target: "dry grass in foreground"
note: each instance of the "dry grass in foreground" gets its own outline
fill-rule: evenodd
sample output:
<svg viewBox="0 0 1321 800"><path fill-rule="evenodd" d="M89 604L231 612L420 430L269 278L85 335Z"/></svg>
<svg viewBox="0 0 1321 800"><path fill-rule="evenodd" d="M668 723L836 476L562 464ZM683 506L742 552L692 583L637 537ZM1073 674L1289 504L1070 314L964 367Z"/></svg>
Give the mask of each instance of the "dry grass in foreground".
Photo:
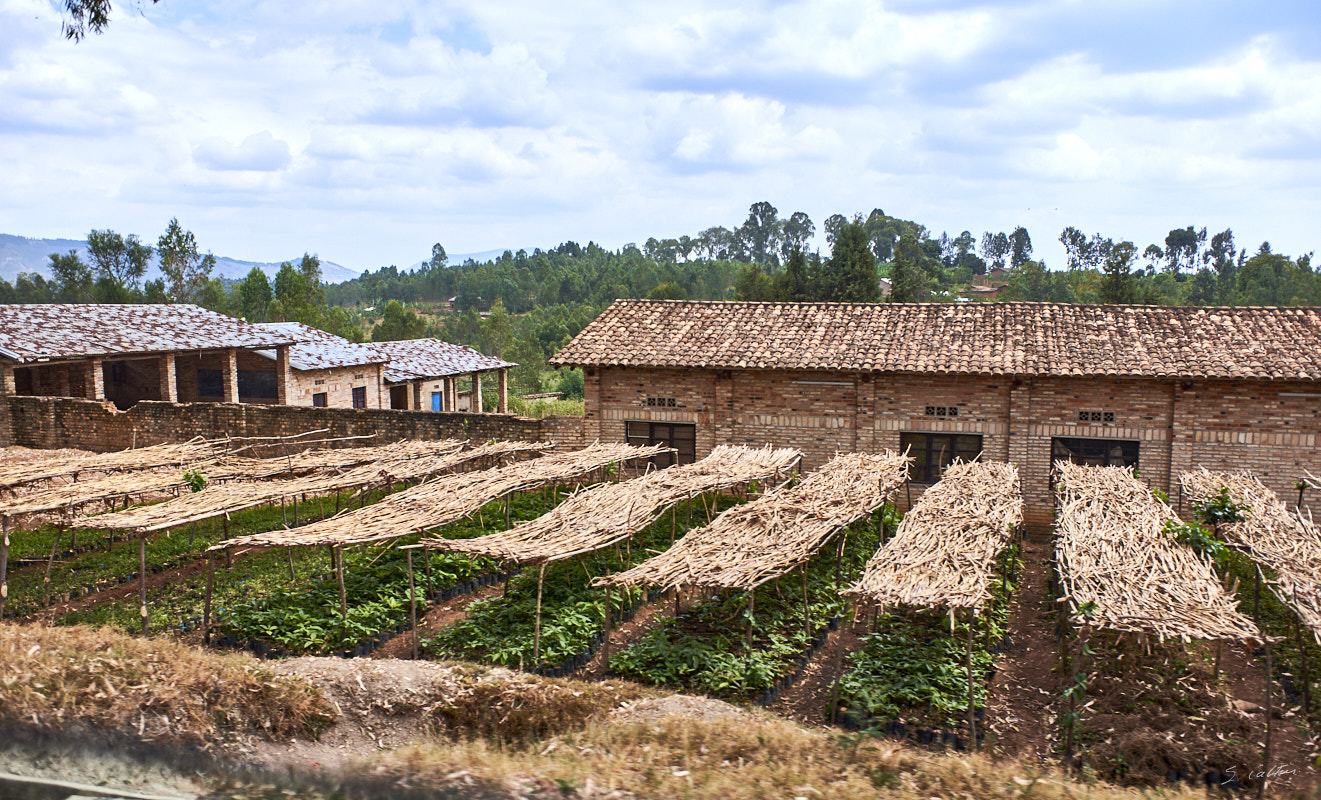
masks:
<svg viewBox="0 0 1321 800"><path fill-rule="evenodd" d="M114 731L131 731L142 737L197 743L217 740L236 733L251 733L273 739L297 736L310 737L333 720L333 713L320 692L299 681L275 676L247 655L236 654L219 655L167 640L132 638L108 629L0 624L0 720L10 724L20 723L54 731L76 724Z"/></svg>
<svg viewBox="0 0 1321 800"><path fill-rule="evenodd" d="M1145 791L1077 781L1019 763L997 763L985 758L921 753L883 739L833 736L778 719L743 714L733 719L696 719L671 715L652 722L595 722L578 734L561 736L529 747L509 748L481 741L437 742L384 755L361 771L372 785L355 787L348 793L385 797L665 798L719 798L723 800L751 800L763 798L895 798L901 800L936 797L993 800L1004 798L1131 800L1144 797L1199 798L1204 794L1187 787Z"/></svg>

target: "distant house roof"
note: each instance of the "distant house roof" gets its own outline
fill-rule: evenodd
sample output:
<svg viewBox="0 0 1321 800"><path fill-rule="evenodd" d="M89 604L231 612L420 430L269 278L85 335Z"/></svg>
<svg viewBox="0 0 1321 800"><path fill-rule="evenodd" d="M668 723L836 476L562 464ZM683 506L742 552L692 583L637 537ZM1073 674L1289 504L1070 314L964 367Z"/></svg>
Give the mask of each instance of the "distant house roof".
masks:
<svg viewBox="0 0 1321 800"><path fill-rule="evenodd" d="M1321 380L1321 309L1290 307L1179 307L1014 303L902 304L764 303L618 300L550 360L550 365L737 368L1057 376L1106 375L1123 376Z"/></svg>
<svg viewBox="0 0 1321 800"><path fill-rule="evenodd" d="M258 327L286 334L298 340L297 344L290 349L290 366L297 370L314 370L384 363L390 360L389 356L370 345L357 344L346 339L296 322L258 323ZM277 356L273 350L259 351L261 355L273 359Z"/></svg>
<svg viewBox="0 0 1321 800"><path fill-rule="evenodd" d="M295 338L284 332L269 330L194 305L170 304L33 304L29 305L0 305L0 356L21 363L52 359L121 356L228 348L261 348L292 344Z"/></svg>
<svg viewBox="0 0 1321 800"><path fill-rule="evenodd" d="M433 378L513 367L518 365L485 355L472 348L454 344L431 338L372 343L373 347L389 356L391 362L386 366L385 377L388 382L398 382L423 378Z"/></svg>

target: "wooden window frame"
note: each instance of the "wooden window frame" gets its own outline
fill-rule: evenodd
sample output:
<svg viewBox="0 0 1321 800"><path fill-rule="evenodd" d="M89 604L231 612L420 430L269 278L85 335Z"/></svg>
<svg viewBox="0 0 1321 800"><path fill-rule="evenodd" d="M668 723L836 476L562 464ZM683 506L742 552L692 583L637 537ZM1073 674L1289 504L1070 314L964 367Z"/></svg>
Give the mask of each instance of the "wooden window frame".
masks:
<svg viewBox="0 0 1321 800"><path fill-rule="evenodd" d="M1130 466L1139 469L1140 451L1140 441L1135 439L1116 439L1089 437L1051 437L1051 464L1061 459L1077 464L1105 466ZM1095 454L1087 455L1087 450ZM1061 453L1061 448L1067 452Z"/></svg>
<svg viewBox="0 0 1321 800"><path fill-rule="evenodd" d="M365 385L360 387L351 387L352 407L355 409L367 409L367 394Z"/></svg>
<svg viewBox="0 0 1321 800"><path fill-rule="evenodd" d="M937 483L946 467L956 457L966 461L980 460L984 445L983 434L921 431L905 431L900 433L900 452L906 451L915 459L910 468L910 482L927 485Z"/></svg>
<svg viewBox="0 0 1321 800"><path fill-rule="evenodd" d="M678 452L661 454L650 459L650 463L660 469L677 464L690 464L696 461L696 423L684 423L662 422L642 420L627 420L625 424L625 439L626 443L638 446L661 444L675 448Z"/></svg>
<svg viewBox="0 0 1321 800"><path fill-rule="evenodd" d="M317 392L312 394L312 403L313 407L324 408L328 407L328 393L323 391L324 392Z"/></svg>

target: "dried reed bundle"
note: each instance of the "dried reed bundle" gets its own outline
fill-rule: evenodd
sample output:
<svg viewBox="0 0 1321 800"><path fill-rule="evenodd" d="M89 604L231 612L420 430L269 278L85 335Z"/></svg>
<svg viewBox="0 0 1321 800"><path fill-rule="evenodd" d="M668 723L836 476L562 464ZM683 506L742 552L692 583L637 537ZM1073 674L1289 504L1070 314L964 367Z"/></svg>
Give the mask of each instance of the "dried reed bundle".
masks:
<svg viewBox="0 0 1321 800"><path fill-rule="evenodd" d="M1309 513L1306 517L1288 510L1276 494L1248 472L1227 472L1213 473L1203 468L1197 471L1184 473L1179 477L1185 493L1195 501L1212 499L1222 488L1227 489L1230 499L1243 510L1244 521L1218 526L1227 543L1247 550L1252 558L1275 572L1277 580L1266 583L1280 601L1293 610L1317 639L1321 643L1321 534Z"/></svg>
<svg viewBox="0 0 1321 800"><path fill-rule="evenodd" d="M667 508L697 495L788 475L803 455L797 450L720 445L701 461L652 472L631 480L600 485L574 493L547 514L510 530L466 540L424 539L421 545L433 549L477 554L521 564L555 561L604 548L635 534L658 519Z"/></svg>
<svg viewBox="0 0 1321 800"><path fill-rule="evenodd" d="M266 547L287 546L351 545L390 540L456 521L472 514L488 503L508 494L534 490L549 484L564 483L627 461L651 457L670 450L663 446L636 447L620 443L595 443L582 450L551 454L531 461L483 471L442 477L390 496L375 504L298 528L238 537L216 545L212 549L234 546Z"/></svg>
<svg viewBox="0 0 1321 800"><path fill-rule="evenodd" d="M182 471L195 469L204 473L209 486L235 480L255 480L312 473L331 474L360 465L381 462L392 464L425 457L434 457L459 451L465 443L455 440L437 441L404 441L388 445L334 450L312 450L277 458L260 459L231 456L210 457L198 462L182 464L181 468L108 473L67 483L62 483L0 503L0 514L11 517L20 515L58 511L74 512L84 505L116 501L134 496L166 494L188 486Z"/></svg>
<svg viewBox="0 0 1321 800"><path fill-rule="evenodd" d="M891 452L838 454L799 485L774 492L724 512L707 527L692 531L668 550L627 571L594 580L594 585L648 585L668 588L695 586L750 589L780 576L812 557L836 532L884 504L906 480L910 458Z"/></svg>
<svg viewBox="0 0 1321 800"><path fill-rule="evenodd" d="M945 469L942 480L925 491L913 508L906 514L894 537L871 558L860 581L844 593L878 603L928 607L977 608L990 601L997 556L1009 543L1014 529L1021 524L1023 502L1018 486L1018 471L1013 465L1002 462L956 462Z"/></svg>
<svg viewBox="0 0 1321 800"><path fill-rule="evenodd" d="M1058 566L1072 617L1078 624L1181 640L1261 640L1261 635L1251 620L1239 613L1235 599L1220 583L1210 563L1163 531L1166 521L1179 521L1168 505L1156 499L1128 468L1083 466L1056 461L1058 510L1056 528L1056 550Z"/></svg>
<svg viewBox="0 0 1321 800"><path fill-rule="evenodd" d="M0 489L10 489L32 483L66 477L75 477L86 472L128 472L173 467L202 462L220 455L224 452L223 441L208 441L199 437L184 443L163 444L108 453L71 456L62 453L48 460L27 460L14 464L0 464Z"/></svg>
<svg viewBox="0 0 1321 800"><path fill-rule="evenodd" d="M239 511L279 502L283 498L293 499L305 494L319 496L381 483L422 479L479 461L498 459L514 454L546 449L550 445L521 442L494 442L467 450L455 449L428 457L414 457L364 464L343 472L320 473L284 480L232 482L208 487L199 492L182 495L166 502L83 519L78 524L85 528L151 533L230 514Z"/></svg>

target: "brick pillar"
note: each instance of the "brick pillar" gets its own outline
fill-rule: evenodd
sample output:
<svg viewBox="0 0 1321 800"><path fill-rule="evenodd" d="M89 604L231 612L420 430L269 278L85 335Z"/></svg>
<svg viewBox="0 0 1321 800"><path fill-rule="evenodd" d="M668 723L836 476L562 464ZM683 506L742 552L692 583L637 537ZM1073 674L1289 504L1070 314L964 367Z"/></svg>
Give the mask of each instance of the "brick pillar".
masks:
<svg viewBox="0 0 1321 800"><path fill-rule="evenodd" d="M602 407L602 399L601 390L602 382L600 368L584 367L584 435L586 440L590 440L600 438L602 425L601 413Z"/></svg>
<svg viewBox="0 0 1321 800"><path fill-rule="evenodd" d="M458 412L458 376L454 375L443 379L443 410L453 412Z"/></svg>
<svg viewBox="0 0 1321 800"><path fill-rule="evenodd" d="M472 393L470 397L471 408L469 409L474 413L483 413L483 408L481 382L481 377L480 373L474 372L472 375Z"/></svg>
<svg viewBox="0 0 1321 800"><path fill-rule="evenodd" d="M1009 393L1008 426L1008 461L1017 465L1023 490L1025 523L1037 527L1048 525L1052 517L1053 501L1050 492L1050 454L1046 452L1034 462L1031 457L1033 445L1029 436L1031 408L1032 382L1026 379L1013 379Z"/></svg>
<svg viewBox="0 0 1321 800"><path fill-rule="evenodd" d="M498 412L502 414L508 414L508 390L507 369L502 368L498 372L498 385L499 389Z"/></svg>
<svg viewBox="0 0 1321 800"><path fill-rule="evenodd" d="M92 358L87 363L87 370L85 374L85 395L88 399L99 400L105 400L105 394L103 360L99 358Z"/></svg>
<svg viewBox="0 0 1321 800"><path fill-rule="evenodd" d="M855 384L855 450L863 452L871 452L878 449L875 442L875 383L871 374L864 373L857 376Z"/></svg>
<svg viewBox="0 0 1321 800"><path fill-rule="evenodd" d="M237 359L237 351L233 348L225 350L225 361L222 374L223 388L223 400L227 403L239 403Z"/></svg>
<svg viewBox="0 0 1321 800"><path fill-rule="evenodd" d="M1177 382L1172 385L1171 422L1169 433L1170 458L1169 467L1169 493L1171 505L1178 511L1186 510L1189 506L1188 498L1183 497L1179 476L1184 472L1194 470L1193 457L1194 450L1193 445L1196 428L1195 421L1188 415L1186 399L1189 394L1196 400L1196 388L1185 389Z"/></svg>
<svg viewBox="0 0 1321 800"><path fill-rule="evenodd" d="M178 403L175 354L169 354L158 357L159 400Z"/></svg>
<svg viewBox="0 0 1321 800"><path fill-rule="evenodd" d="M411 410L424 410L423 404L423 382L419 380L414 380L406 384L411 401Z"/></svg>
<svg viewBox="0 0 1321 800"><path fill-rule="evenodd" d="M292 345L281 345L276 348L276 367L277 401L278 405L288 405L291 392L291 375L289 358Z"/></svg>
<svg viewBox="0 0 1321 800"><path fill-rule="evenodd" d="M12 396L16 394L15 366L7 362L0 365L0 395L7 396Z"/></svg>

